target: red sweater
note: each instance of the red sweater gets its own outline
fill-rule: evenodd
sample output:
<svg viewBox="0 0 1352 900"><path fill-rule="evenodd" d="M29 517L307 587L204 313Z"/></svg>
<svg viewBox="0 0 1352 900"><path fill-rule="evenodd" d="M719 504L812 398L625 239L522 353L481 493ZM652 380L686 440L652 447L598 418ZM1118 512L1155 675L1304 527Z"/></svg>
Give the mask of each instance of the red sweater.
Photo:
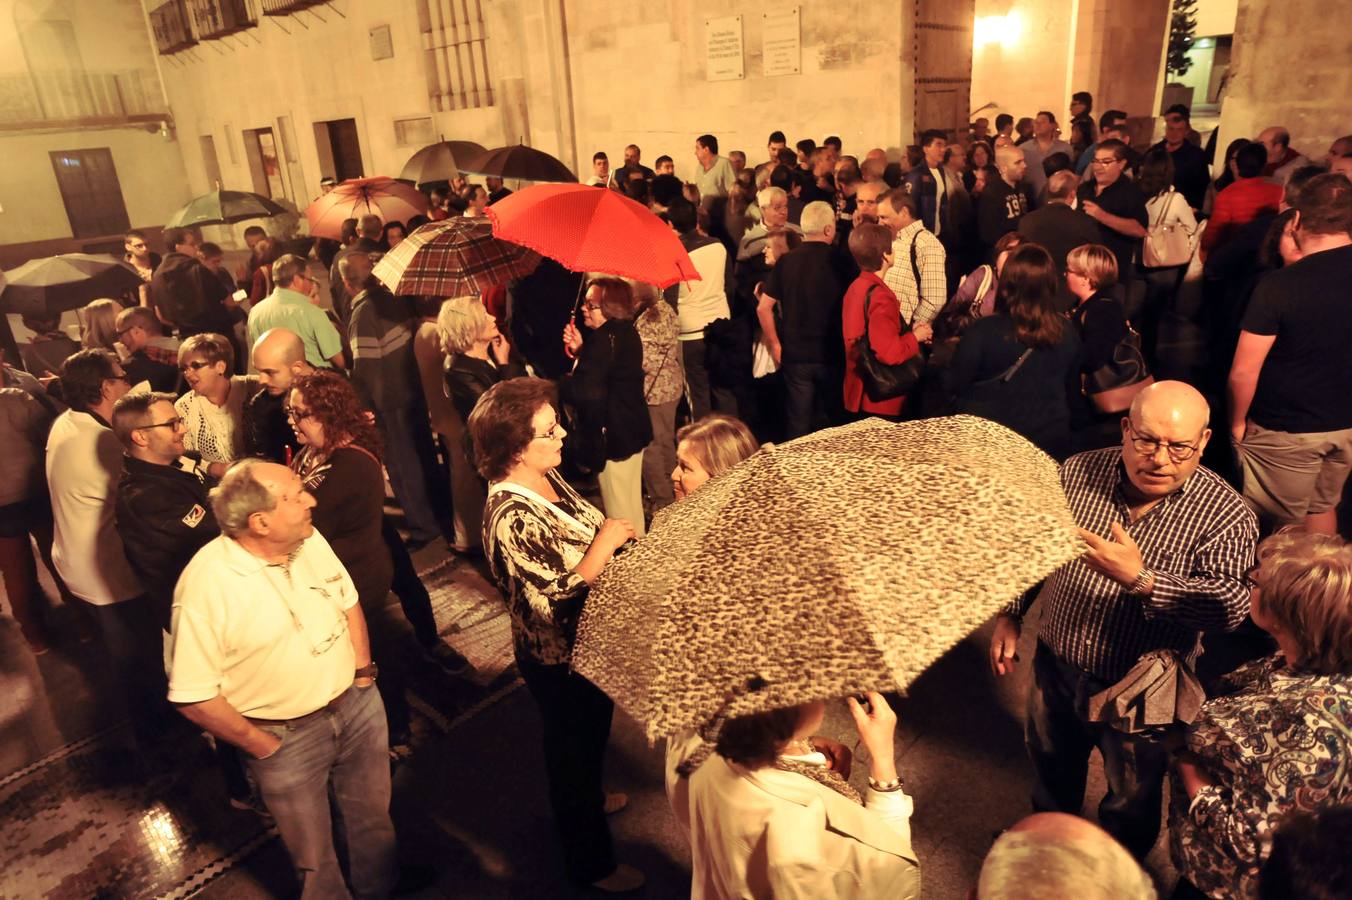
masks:
<svg viewBox="0 0 1352 900"><path fill-rule="evenodd" d="M1211 218L1202 238L1201 247L1203 256L1230 238L1235 230L1257 218L1260 214L1277 212L1284 197L1283 186L1259 177L1238 179L1216 195Z"/></svg>
<svg viewBox="0 0 1352 900"><path fill-rule="evenodd" d="M900 364L919 352L919 345L914 335L908 331L903 334L898 299L892 290L873 273L863 272L851 285L843 298L842 323L846 360L843 388L844 407L851 412L873 413L888 416L899 416L905 402L905 396L874 403L869 400L858 372L858 353L854 342L864 333L864 312L865 298L870 288L874 288L869 304L868 328L870 345L879 361L891 365Z"/></svg>

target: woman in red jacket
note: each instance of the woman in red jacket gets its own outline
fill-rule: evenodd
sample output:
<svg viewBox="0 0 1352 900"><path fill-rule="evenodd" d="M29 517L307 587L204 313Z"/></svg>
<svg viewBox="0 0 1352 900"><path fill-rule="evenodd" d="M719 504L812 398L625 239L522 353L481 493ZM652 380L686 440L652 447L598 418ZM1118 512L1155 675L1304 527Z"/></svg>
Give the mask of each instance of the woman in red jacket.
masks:
<svg viewBox="0 0 1352 900"><path fill-rule="evenodd" d="M868 340L878 361L890 365L900 364L919 352L919 343L929 341L933 331L928 323L919 323L903 329L897 297L882 279L893 262L893 237L890 229L880 224L864 223L851 230L848 246L861 272L843 296L842 327L846 356L843 395L845 409L861 417L872 415L895 419L900 417L906 396L876 402L869 399L858 370L859 353L855 343L864 333L866 300L868 308Z"/></svg>

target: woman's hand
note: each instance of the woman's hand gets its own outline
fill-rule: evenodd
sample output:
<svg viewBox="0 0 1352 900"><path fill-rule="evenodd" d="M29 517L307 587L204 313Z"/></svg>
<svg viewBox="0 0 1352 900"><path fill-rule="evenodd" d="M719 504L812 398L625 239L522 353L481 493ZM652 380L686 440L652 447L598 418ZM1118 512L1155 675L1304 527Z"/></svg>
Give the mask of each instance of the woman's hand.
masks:
<svg viewBox="0 0 1352 900"><path fill-rule="evenodd" d="M823 736L813 736L810 740L810 744L828 758L828 768L839 773L842 777L848 780L852 767L852 751L843 744Z"/></svg>
<svg viewBox="0 0 1352 900"><path fill-rule="evenodd" d="M574 323L570 321L565 327L563 334L563 341L565 350L570 358L575 358L582 345L583 341L582 335Z"/></svg>
<svg viewBox="0 0 1352 900"><path fill-rule="evenodd" d="M897 778L894 757L894 735L897 722L896 714L882 695L876 692L869 692L865 695L868 706L867 710L854 696L847 697L847 705L853 718L861 741L869 752L871 764L870 777L881 782L891 781Z"/></svg>
<svg viewBox="0 0 1352 900"><path fill-rule="evenodd" d="M1189 752L1185 752L1177 757L1175 763L1175 769L1181 780L1182 786L1190 799L1194 798L1202 787L1216 784L1198 765L1198 758Z"/></svg>
<svg viewBox="0 0 1352 900"><path fill-rule="evenodd" d="M925 322L914 325L911 330L918 342L924 344L931 343L933 336L933 329L930 323Z"/></svg>
<svg viewBox="0 0 1352 900"><path fill-rule="evenodd" d="M489 343L489 351L494 360L500 365L506 365L509 359L511 349L506 339L503 335L500 334Z"/></svg>
<svg viewBox="0 0 1352 900"><path fill-rule="evenodd" d="M599 546L607 550L611 554L625 543L636 538L636 533L632 524L626 519L613 519L607 518L597 533L593 541L593 546Z"/></svg>

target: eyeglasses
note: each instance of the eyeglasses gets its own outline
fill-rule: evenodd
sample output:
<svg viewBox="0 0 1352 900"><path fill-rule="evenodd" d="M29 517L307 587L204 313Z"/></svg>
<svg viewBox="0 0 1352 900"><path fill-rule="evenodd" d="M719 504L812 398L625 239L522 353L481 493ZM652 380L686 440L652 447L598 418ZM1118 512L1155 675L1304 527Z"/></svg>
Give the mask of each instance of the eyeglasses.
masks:
<svg viewBox="0 0 1352 900"><path fill-rule="evenodd" d="M1115 157L1111 158L1097 158L1097 157L1092 160L1092 164L1098 166L1107 166L1118 162L1122 162L1124 160L1119 160Z"/></svg>
<svg viewBox="0 0 1352 900"><path fill-rule="evenodd" d="M187 373L190 370L195 372L210 367L213 363L202 360L198 360L184 364L179 367L181 372Z"/></svg>
<svg viewBox="0 0 1352 900"><path fill-rule="evenodd" d="M283 408L286 416L294 421L299 422L313 415L312 411L291 405L288 405Z"/></svg>
<svg viewBox="0 0 1352 900"><path fill-rule="evenodd" d="M164 422L156 423L140 426L138 430L161 428L168 428L175 430L184 425L184 420L178 416Z"/></svg>
<svg viewBox="0 0 1352 900"><path fill-rule="evenodd" d="M560 438L559 432L562 430L560 424L556 422L550 429L543 434L534 434L533 439L555 440Z"/></svg>
<svg viewBox="0 0 1352 900"><path fill-rule="evenodd" d="M601 309L601 304L584 303L583 308L584 310L593 311L597 311Z"/></svg>
<svg viewBox="0 0 1352 900"><path fill-rule="evenodd" d="M1164 447L1170 460L1176 463L1182 463L1192 458L1198 451L1198 446L1192 444L1161 441L1157 439L1148 437L1132 437L1132 443L1136 451L1140 454L1147 457L1154 457L1160 448ZM1128 427L1133 435L1137 434L1134 426L1128 419Z"/></svg>
<svg viewBox="0 0 1352 900"><path fill-rule="evenodd" d="M104 380L111 381L119 381L129 385L131 384L130 378L124 373L119 373Z"/></svg>

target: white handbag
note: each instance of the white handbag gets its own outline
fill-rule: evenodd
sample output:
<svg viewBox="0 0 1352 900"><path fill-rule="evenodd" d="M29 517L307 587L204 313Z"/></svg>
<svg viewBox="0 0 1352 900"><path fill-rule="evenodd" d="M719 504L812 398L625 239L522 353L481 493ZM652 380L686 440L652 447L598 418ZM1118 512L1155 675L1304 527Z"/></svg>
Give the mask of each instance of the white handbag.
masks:
<svg viewBox="0 0 1352 900"><path fill-rule="evenodd" d="M1149 229L1144 241L1142 251L1142 264L1148 268L1170 267L1186 265L1191 259L1193 254L1193 235L1181 223L1164 224L1173 203L1177 195L1173 188L1170 188L1156 221Z"/></svg>

